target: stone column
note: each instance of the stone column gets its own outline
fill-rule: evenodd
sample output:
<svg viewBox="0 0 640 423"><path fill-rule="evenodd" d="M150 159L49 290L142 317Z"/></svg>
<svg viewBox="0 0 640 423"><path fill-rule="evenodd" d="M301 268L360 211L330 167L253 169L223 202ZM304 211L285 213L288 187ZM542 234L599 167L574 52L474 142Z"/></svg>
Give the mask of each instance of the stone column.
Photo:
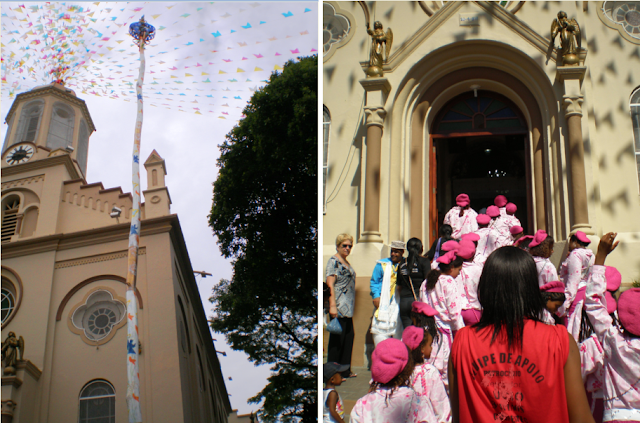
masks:
<svg viewBox="0 0 640 423"><path fill-rule="evenodd" d="M384 122L387 112L384 108L387 96L391 88L387 78L368 78L360 81L366 93L364 110L366 118L365 124L367 129L366 134L366 163L364 213L364 229L358 242L383 242L380 231L380 187L381 165L381 140L383 132Z"/></svg>
<svg viewBox="0 0 640 423"><path fill-rule="evenodd" d="M587 68L583 66L558 66L558 79L563 82L564 87L563 104L567 126L569 153L569 169L571 176L571 208L572 212L571 233L581 230L588 234L594 234L588 219L588 207L582 129L582 104L584 100L579 89Z"/></svg>

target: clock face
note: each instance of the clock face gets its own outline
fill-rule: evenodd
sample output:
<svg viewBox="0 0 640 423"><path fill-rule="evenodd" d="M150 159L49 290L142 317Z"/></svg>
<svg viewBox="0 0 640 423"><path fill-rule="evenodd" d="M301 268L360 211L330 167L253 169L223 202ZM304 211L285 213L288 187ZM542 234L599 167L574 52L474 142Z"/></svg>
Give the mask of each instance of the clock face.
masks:
<svg viewBox="0 0 640 423"><path fill-rule="evenodd" d="M25 163L32 157L35 151L34 147L28 144L23 144L12 147L6 157L6 162L10 165L20 164Z"/></svg>

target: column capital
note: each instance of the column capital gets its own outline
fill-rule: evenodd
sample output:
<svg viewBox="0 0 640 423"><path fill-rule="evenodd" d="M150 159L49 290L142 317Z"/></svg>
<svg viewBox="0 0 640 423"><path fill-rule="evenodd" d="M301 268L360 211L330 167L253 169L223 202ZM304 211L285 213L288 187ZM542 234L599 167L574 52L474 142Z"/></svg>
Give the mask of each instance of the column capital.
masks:
<svg viewBox="0 0 640 423"><path fill-rule="evenodd" d="M565 118L568 118L572 116L582 116L582 104L584 101L584 97L581 95L563 95L563 101L562 105L565 112Z"/></svg>
<svg viewBox="0 0 640 423"><path fill-rule="evenodd" d="M582 81L586 73L587 67L585 66L557 66L557 78L561 81L574 80L578 80Z"/></svg>
<svg viewBox="0 0 640 423"><path fill-rule="evenodd" d="M382 106L365 106L364 110L366 118L366 127L375 126L383 127L384 120L386 116L387 112Z"/></svg>

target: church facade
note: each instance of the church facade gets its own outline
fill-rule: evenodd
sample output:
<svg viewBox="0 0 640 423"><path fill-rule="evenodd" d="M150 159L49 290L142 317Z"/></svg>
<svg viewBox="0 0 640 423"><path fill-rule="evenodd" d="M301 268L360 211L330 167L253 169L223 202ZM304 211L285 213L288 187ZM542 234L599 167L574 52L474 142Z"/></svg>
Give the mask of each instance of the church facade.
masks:
<svg viewBox="0 0 640 423"><path fill-rule="evenodd" d="M85 178L90 135L95 129L86 105L73 91L53 83L18 95L6 118L9 127L2 151L2 341L14 334L23 346L10 370L3 362L2 385L2 423L79 421L128 422L126 398L127 384L126 355L126 284L128 239L131 219L132 196L119 188L105 188L100 182L88 183ZM166 163L155 149L144 164L148 178L143 203L137 281L140 390L142 415L145 421L198 422L226 422L232 410L177 215L170 213L171 198L165 183Z"/></svg>
<svg viewBox="0 0 640 423"><path fill-rule="evenodd" d="M553 261L558 266L566 253L566 240L579 229L589 235L594 249L601 234L616 231L621 244L608 263L621 271L624 290L640 277L640 2L324 2L323 96L324 110L324 173L323 264L335 252L334 237L345 232L354 236L354 248L348 259L357 271L357 287L353 365L362 365L365 336L373 308L369 294L369 280L376 261L389 255L389 244L395 240L421 239L426 251L436 238L445 213L454 205L457 193L467 193L476 212L492 204L495 196L501 193L518 206L517 216L528 234L544 228L556 241Z"/></svg>

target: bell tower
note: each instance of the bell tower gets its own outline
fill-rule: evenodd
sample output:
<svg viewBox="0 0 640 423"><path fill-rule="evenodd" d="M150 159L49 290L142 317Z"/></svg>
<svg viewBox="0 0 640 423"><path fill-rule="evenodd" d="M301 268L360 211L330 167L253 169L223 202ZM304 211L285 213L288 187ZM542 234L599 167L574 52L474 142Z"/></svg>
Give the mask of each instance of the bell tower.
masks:
<svg viewBox="0 0 640 423"><path fill-rule="evenodd" d="M8 128L2 151L2 169L62 155L68 155L82 177L86 177L89 137L96 130L84 100L77 98L74 91L56 83L51 83L17 95L15 100L6 117Z"/></svg>

